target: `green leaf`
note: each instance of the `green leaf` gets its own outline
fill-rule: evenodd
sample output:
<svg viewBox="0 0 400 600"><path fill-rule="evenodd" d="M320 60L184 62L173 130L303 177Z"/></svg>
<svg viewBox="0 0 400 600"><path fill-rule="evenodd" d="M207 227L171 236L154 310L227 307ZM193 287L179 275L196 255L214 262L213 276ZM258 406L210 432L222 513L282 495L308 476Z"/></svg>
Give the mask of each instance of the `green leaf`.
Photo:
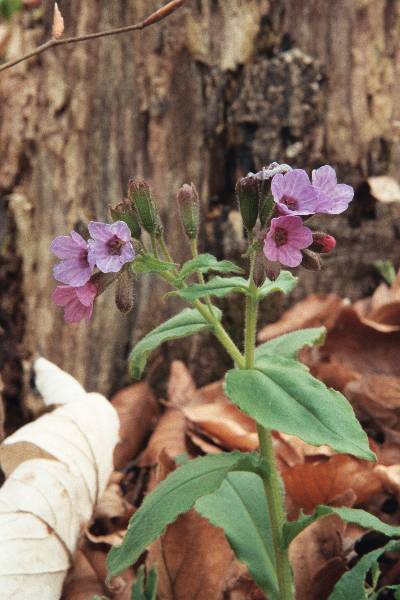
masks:
<svg viewBox="0 0 400 600"><path fill-rule="evenodd" d="M173 270L177 268L176 264L160 260L153 256L148 254L137 256L133 262L131 267L133 271L137 274L150 273L161 273Z"/></svg>
<svg viewBox="0 0 400 600"><path fill-rule="evenodd" d="M247 565L250 574L259 587L263 589L271 600L279 597L277 580L274 567L273 544L269 520L267 503L261 478L254 473L236 472L228 475L218 490L197 500L195 507L196 511L206 518L214 525L222 528L238 560Z"/></svg>
<svg viewBox="0 0 400 600"><path fill-rule="evenodd" d="M296 361L271 355L257 363L257 369L229 371L226 378L225 390L229 398L242 410L266 428L279 430L285 433L295 435L308 443L317 446L327 444L338 452L351 454L362 459L375 460L375 456L368 446L368 439L356 418L351 406L343 395L336 391L328 388L321 382L313 377L305 366Z"/></svg>
<svg viewBox="0 0 400 600"><path fill-rule="evenodd" d="M333 591L330 595L328 600L367 600L367 595L365 585L365 579L368 573L373 566L379 559L382 554L386 552L400 551L400 542L395 541L391 541L383 547L377 549L363 556L355 566L343 575L336 584Z"/></svg>
<svg viewBox="0 0 400 600"><path fill-rule="evenodd" d="M375 260L373 265L383 278L388 285L392 285L396 279L396 271L393 264L390 260Z"/></svg>
<svg viewBox="0 0 400 600"><path fill-rule="evenodd" d="M285 523L283 530L284 543L288 546L298 534L311 524L320 518L334 514L339 516L343 521L356 524L367 529L372 529L390 537L400 536L400 527L394 527L383 522L373 515L363 510L345 507L341 508L337 508L323 505L319 505L311 516L303 514L295 521Z"/></svg>
<svg viewBox="0 0 400 600"><path fill-rule="evenodd" d="M22 0L0 0L0 16L8 21L14 13L20 11L22 8Z"/></svg>
<svg viewBox="0 0 400 600"><path fill-rule="evenodd" d="M189 461L172 473L147 495L143 503L130 520L129 526L122 545L113 547L109 553L107 561L109 577L115 576L129 566L135 563L147 547L164 532L165 528L181 514L191 509L199 498L217 490L230 472L235 471L251 471L263 474L264 464L258 453L247 453L233 452L206 456Z"/></svg>
<svg viewBox="0 0 400 600"><path fill-rule="evenodd" d="M178 279L182 281L187 277L198 271L205 274L211 271L221 273L240 273L244 270L232 262L227 260L218 261L212 254L202 254L197 257L186 262L181 268Z"/></svg>
<svg viewBox="0 0 400 600"><path fill-rule="evenodd" d="M193 284L187 287L171 293L172 294L176 294L187 301L192 302L197 299L207 296L225 297L231 293L239 292L250 295L248 281L241 277L236 276L223 278L223 277L216 276L204 284Z"/></svg>
<svg viewBox="0 0 400 600"><path fill-rule="evenodd" d="M158 579L156 570L152 567L147 575L147 579L145 582L145 575L144 566L142 565L138 570L136 579L134 584L132 588L131 600L156 600Z"/></svg>
<svg viewBox="0 0 400 600"><path fill-rule="evenodd" d="M138 342L131 352L129 359L129 367L132 378L140 378L145 367L150 353L161 344L167 341L181 338L213 328L195 309L186 308L182 312L163 323L154 329ZM221 312L218 308L214 307L214 313L219 319L221 316Z"/></svg>
<svg viewBox="0 0 400 600"><path fill-rule="evenodd" d="M317 328L309 328L291 332L275 338L257 347L255 353L256 362L268 357L272 354L276 354L286 358L296 359L299 351L306 346L322 345L325 340L326 329L322 327Z"/></svg>
<svg viewBox="0 0 400 600"><path fill-rule="evenodd" d="M260 300L264 298L268 295L275 292L282 292L286 294L292 291L297 284L298 278L293 276L289 271L281 271L277 279L274 282L267 278L262 285L258 290L257 296Z"/></svg>

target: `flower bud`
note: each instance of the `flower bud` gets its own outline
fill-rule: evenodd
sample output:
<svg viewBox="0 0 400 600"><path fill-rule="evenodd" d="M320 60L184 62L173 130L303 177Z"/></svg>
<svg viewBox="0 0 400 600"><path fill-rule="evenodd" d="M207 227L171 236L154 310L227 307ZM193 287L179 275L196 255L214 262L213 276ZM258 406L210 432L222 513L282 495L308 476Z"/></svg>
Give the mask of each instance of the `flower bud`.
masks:
<svg viewBox="0 0 400 600"><path fill-rule="evenodd" d="M125 198L124 197L123 201L114 207L110 207L110 213L113 221L124 221L128 226L131 232L133 239L140 240L141 234L141 230L136 213L129 199Z"/></svg>
<svg viewBox="0 0 400 600"><path fill-rule="evenodd" d="M200 210L198 193L195 186L192 182L191 184L184 184L178 191L176 196L182 223L185 232L189 239L195 239L198 235L200 219Z"/></svg>
<svg viewBox="0 0 400 600"><path fill-rule="evenodd" d="M334 237L323 232L313 232L313 242L310 248L313 251L319 253L328 253L336 247L336 240Z"/></svg>
<svg viewBox="0 0 400 600"><path fill-rule="evenodd" d="M129 268L124 268L120 273L117 282L115 293L115 302L117 307L120 312L125 314L130 312L133 308L134 304L134 276L132 272Z"/></svg>
<svg viewBox="0 0 400 600"><path fill-rule="evenodd" d="M101 295L116 279L119 273L110 273L96 272L90 279L90 283L94 284L97 289L97 296Z"/></svg>
<svg viewBox="0 0 400 600"><path fill-rule="evenodd" d="M261 227L263 228L267 225L268 220L272 214L275 207L275 203L272 194L268 192L261 196L259 216Z"/></svg>
<svg viewBox="0 0 400 600"><path fill-rule="evenodd" d="M149 234L158 236L161 235L162 227L157 207L152 197L150 189L147 183L144 179L134 178L129 181L128 188L128 192L129 198L135 210L141 225Z"/></svg>
<svg viewBox="0 0 400 600"><path fill-rule="evenodd" d="M243 223L245 228L249 231L252 231L257 221L259 210L259 187L256 177L250 176L241 178L237 183L236 188L236 193L238 200Z"/></svg>
<svg viewBox="0 0 400 600"><path fill-rule="evenodd" d="M316 253L308 249L304 249L302 252L303 258L301 266L308 270L317 271L321 270L322 266L322 262L320 256Z"/></svg>

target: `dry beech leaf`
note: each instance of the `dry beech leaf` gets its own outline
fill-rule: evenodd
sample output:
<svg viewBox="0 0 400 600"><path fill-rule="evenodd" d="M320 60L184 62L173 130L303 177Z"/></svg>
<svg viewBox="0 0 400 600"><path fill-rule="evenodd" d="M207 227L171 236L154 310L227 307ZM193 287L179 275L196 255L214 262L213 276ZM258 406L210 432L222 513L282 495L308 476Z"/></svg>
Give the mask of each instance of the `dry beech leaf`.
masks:
<svg viewBox="0 0 400 600"><path fill-rule="evenodd" d="M183 412L190 422L202 432L225 449L230 450L236 449L244 451L254 451L258 446L258 440L256 430L255 422L227 400L222 400L218 402L184 407Z"/></svg>
<svg viewBox="0 0 400 600"><path fill-rule="evenodd" d="M308 327L325 326L328 330L332 327L340 310L347 302L335 294L312 294L302 301L299 302L283 314L280 320L265 327L258 333L258 342L264 342L283 334L299 329Z"/></svg>
<svg viewBox="0 0 400 600"><path fill-rule="evenodd" d="M78 551L75 556L72 569L66 581L63 593L62 600L93 600L94 595L102 596L107 592L101 583L93 567L90 563L85 555L82 551Z"/></svg>
<svg viewBox="0 0 400 600"><path fill-rule="evenodd" d="M374 463L358 460L346 455L336 455L322 462L299 464L283 470L283 477L289 501L290 511L289 519L297 518L299 512L301 508L307 513L311 513L318 504L330 504L336 506L346 505L350 506L363 504L383 489L381 479L375 471Z"/></svg>
<svg viewBox="0 0 400 600"><path fill-rule="evenodd" d="M168 395L169 403L174 406L185 406L191 403L196 393L196 388L192 376L183 362L179 361L173 361L171 365L168 386Z"/></svg>
<svg viewBox="0 0 400 600"><path fill-rule="evenodd" d="M321 446L313 446L294 436L278 432L274 432L274 445L275 455L283 467L291 467L295 465L304 463L309 458L320 458L333 456L335 453L330 447L325 445Z"/></svg>
<svg viewBox="0 0 400 600"><path fill-rule="evenodd" d="M329 516L314 523L297 536L290 546L289 555L294 574L296 589L296 600L326 600L338 579L346 569L346 560L344 554L344 538L346 526L337 516Z"/></svg>
<svg viewBox="0 0 400 600"><path fill-rule="evenodd" d="M172 459L176 458L181 455L187 452L186 439L186 420L181 410L169 407L160 419L154 432L152 435L146 448L140 456L138 463L140 467L147 467L157 465L160 454L164 452Z"/></svg>
<svg viewBox="0 0 400 600"><path fill-rule="evenodd" d="M64 402L63 406L23 427L7 439L0 448L0 462L7 479L0 492L0 588L7 597L17 600L59 600L63 580L70 565L81 529L90 519L95 505L103 493L112 470L112 458L115 445L118 439L119 421L115 410L105 398L98 394L86 394L71 402ZM70 380L62 370L48 368L51 382L43 381L36 385L44 390L45 400L48 404L58 404L58 395L61 389L63 397L67 399ZM72 395L76 392L76 382L71 385Z"/></svg>
<svg viewBox="0 0 400 600"><path fill-rule="evenodd" d="M122 469L138 454L154 425L159 414L159 408L155 397L148 385L144 382L124 388L114 395L111 402L118 414L120 422L120 441L115 448L114 457L114 464L116 469Z"/></svg>

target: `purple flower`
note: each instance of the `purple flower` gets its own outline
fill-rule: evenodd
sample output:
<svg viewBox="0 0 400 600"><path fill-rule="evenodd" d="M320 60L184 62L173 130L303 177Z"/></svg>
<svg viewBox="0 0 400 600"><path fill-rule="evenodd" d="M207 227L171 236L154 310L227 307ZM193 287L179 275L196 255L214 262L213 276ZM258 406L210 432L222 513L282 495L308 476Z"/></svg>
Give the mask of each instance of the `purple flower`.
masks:
<svg viewBox="0 0 400 600"><path fill-rule="evenodd" d="M278 261L282 264L289 267L297 267L302 261L302 254L300 250L311 245L313 241L312 233L310 229L304 226L301 217L297 216L282 216L271 219L271 226L266 236L264 244L264 253L267 259L274 261Z"/></svg>
<svg viewBox="0 0 400 600"><path fill-rule="evenodd" d="M120 271L124 264L133 260L135 253L131 241L131 233L127 224L122 221L117 221L111 224L107 224L98 222L90 222L88 226L90 234L93 239L89 239L89 261L97 265L100 271L107 273Z"/></svg>
<svg viewBox="0 0 400 600"><path fill-rule="evenodd" d="M311 184L307 173L301 169L295 169L284 174L278 172L272 179L271 188L274 200L281 214L288 215L307 215L317 213L317 207L318 195L315 189Z"/></svg>
<svg viewBox="0 0 400 600"><path fill-rule="evenodd" d="M95 285L89 282L84 285L79 287L73 287L65 285L57 286L52 295L52 299L56 305L64 307L64 318L67 323L77 323L84 319L88 322L92 316L93 308L93 303L97 293L97 289Z"/></svg>
<svg viewBox="0 0 400 600"><path fill-rule="evenodd" d="M50 247L53 254L62 260L54 266L53 273L56 280L62 283L76 287L83 286L90 279L94 266L88 258L88 244L77 232L72 231L69 236L59 236L53 240Z"/></svg>
<svg viewBox="0 0 400 600"><path fill-rule="evenodd" d="M333 214L339 214L345 211L352 200L355 192L351 186L337 183L337 177L334 169L330 165L325 165L312 172L312 182L313 186L317 192L318 200L318 212Z"/></svg>

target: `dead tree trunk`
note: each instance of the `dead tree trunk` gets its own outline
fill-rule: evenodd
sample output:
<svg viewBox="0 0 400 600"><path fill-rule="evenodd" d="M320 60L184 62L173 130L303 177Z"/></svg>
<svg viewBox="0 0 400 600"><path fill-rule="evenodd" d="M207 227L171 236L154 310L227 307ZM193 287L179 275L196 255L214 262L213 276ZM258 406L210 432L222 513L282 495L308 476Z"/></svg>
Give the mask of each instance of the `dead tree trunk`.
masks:
<svg viewBox="0 0 400 600"><path fill-rule="evenodd" d="M221 255L237 255L243 248L232 191L236 177L274 160L309 168L328 162L337 166L339 174L358 188L352 212L330 224L337 236L339 249L322 274L308 274L299 292L336 290L354 297L367 293L376 280L370 262L377 258L397 258L399 250L398 206L376 203L365 181L371 175L396 175L399 170L399 64L397 35L400 19L398 2L391 0L281 0L188 0L186 7L161 24L147 30L53 50L0 76L0 225L2 238L0 320L0 349L6 394L11 402L21 393L22 374L34 353L40 353L72 372L89 388L107 392L119 385L125 373L126 354L132 342L171 311L172 303L160 301L160 286L143 279L137 289L136 310L128 317L119 316L114 308L112 292L99 298L91 325L67 326L49 298L54 285L49 244L52 238L90 219L107 219L107 205L122 198L128 178L135 173L149 179L161 204L167 234L178 259L187 252L176 232L174 192L183 182L193 180L200 189L205 218L204 247ZM161 5L161 0L59 0L69 35L135 22ZM34 12L25 12L12 27L4 58L10 58L41 42L48 34L52 2L48 1L43 19ZM190 355L202 380L211 379L218 363L192 345Z"/></svg>

